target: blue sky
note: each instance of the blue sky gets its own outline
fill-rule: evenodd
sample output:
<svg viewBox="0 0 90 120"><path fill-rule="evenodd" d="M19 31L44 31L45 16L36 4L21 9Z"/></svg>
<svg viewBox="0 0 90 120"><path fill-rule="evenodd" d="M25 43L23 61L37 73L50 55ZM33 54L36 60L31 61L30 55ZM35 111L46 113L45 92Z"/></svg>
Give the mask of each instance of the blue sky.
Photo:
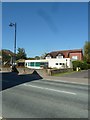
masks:
<svg viewBox="0 0 90 120"><path fill-rule="evenodd" d="M76 49L83 48L85 41L89 40L88 39L88 3L82 2L78 3L80 2L61 2L57 3L49 2L43 3L45 2L40 3L40 2L35 3L35 2L20 2L15 3L11 2L12 3L8 2L7 3L3 3L2 8L2 48L5 49L9 49L13 51L14 45L14 28L12 28L8 26L10 22L16 22L17 24L17 47L24 48L26 52L28 57L31 57L40 56L46 52L47 53L52 51L72 49Z"/></svg>

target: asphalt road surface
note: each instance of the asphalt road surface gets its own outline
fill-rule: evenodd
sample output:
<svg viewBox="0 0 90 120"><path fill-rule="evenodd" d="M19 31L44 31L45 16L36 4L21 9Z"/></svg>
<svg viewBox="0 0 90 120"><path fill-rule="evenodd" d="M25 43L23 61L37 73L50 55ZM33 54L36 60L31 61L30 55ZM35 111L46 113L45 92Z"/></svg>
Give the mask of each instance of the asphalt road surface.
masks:
<svg viewBox="0 0 90 120"><path fill-rule="evenodd" d="M3 80L2 85L3 90L0 93L1 95L2 93L2 116L5 118L88 118L88 86L86 85L73 84L69 84L58 82L53 81L53 82L46 80L40 79L42 78L37 79L37 80L33 78L34 79L30 81L31 77L28 81L26 80L25 82L24 78L29 79L27 78L31 76L18 76L13 74L12 77L7 77L3 76ZM24 79L21 79L22 78ZM23 82L20 82L21 81Z"/></svg>

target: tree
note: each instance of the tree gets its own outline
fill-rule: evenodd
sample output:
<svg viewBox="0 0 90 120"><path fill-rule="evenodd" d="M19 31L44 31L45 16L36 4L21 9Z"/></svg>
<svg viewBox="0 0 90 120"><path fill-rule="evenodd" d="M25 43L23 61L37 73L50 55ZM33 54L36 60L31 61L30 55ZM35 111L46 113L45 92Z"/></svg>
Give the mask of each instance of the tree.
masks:
<svg viewBox="0 0 90 120"><path fill-rule="evenodd" d="M11 58L15 55L14 54L12 51L4 49L3 48L0 52L0 54L2 57L2 63L5 64L9 62L10 62Z"/></svg>
<svg viewBox="0 0 90 120"><path fill-rule="evenodd" d="M31 57L27 58L27 60L35 60L35 58L31 58L33 57L29 58Z"/></svg>
<svg viewBox="0 0 90 120"><path fill-rule="evenodd" d="M17 61L19 59L26 59L27 57L26 56L25 49L23 48L18 48L18 52L17 52L16 57Z"/></svg>
<svg viewBox="0 0 90 120"><path fill-rule="evenodd" d="M90 41L86 41L84 47L84 61L87 61L85 62L90 63Z"/></svg>
<svg viewBox="0 0 90 120"><path fill-rule="evenodd" d="M81 61L77 60L76 61L72 61L73 66L73 70L76 70L78 66L79 67L80 67L81 70L87 70L88 69L88 65L85 61Z"/></svg>
<svg viewBox="0 0 90 120"><path fill-rule="evenodd" d="M2 50L2 63L9 61L10 61L10 56L7 54Z"/></svg>
<svg viewBox="0 0 90 120"><path fill-rule="evenodd" d="M41 58L39 56L35 56L35 59L38 60Z"/></svg>
<svg viewBox="0 0 90 120"><path fill-rule="evenodd" d="M43 55L39 58L44 59L47 53L46 53L42 54Z"/></svg>

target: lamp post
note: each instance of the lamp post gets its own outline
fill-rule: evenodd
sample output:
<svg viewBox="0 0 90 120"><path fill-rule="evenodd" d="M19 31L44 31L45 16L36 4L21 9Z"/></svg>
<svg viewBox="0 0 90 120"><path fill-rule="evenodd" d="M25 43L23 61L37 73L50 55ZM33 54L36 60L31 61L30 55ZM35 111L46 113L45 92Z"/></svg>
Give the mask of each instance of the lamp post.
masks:
<svg viewBox="0 0 90 120"><path fill-rule="evenodd" d="M67 67L67 58L66 60L66 69Z"/></svg>
<svg viewBox="0 0 90 120"><path fill-rule="evenodd" d="M15 33L14 46L14 56L13 63L15 66L16 56L16 23L10 23L9 25L10 27L14 27L15 29Z"/></svg>

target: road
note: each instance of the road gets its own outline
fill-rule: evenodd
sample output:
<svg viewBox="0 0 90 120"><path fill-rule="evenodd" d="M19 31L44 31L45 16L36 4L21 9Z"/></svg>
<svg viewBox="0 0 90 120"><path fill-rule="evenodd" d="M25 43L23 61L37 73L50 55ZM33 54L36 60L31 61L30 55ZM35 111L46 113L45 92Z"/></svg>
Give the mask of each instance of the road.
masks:
<svg viewBox="0 0 90 120"><path fill-rule="evenodd" d="M19 84L17 84L18 80L13 79L15 80L4 79L3 81L3 85L5 84L10 85L8 84L13 85L3 89L0 93L1 94L2 92L2 116L5 118L88 118L88 87L87 85L73 84L58 82L53 81L53 82L47 80L41 79L30 81L26 81ZM15 84L15 85L12 84L16 83ZM14 76L13 78L15 78Z"/></svg>

